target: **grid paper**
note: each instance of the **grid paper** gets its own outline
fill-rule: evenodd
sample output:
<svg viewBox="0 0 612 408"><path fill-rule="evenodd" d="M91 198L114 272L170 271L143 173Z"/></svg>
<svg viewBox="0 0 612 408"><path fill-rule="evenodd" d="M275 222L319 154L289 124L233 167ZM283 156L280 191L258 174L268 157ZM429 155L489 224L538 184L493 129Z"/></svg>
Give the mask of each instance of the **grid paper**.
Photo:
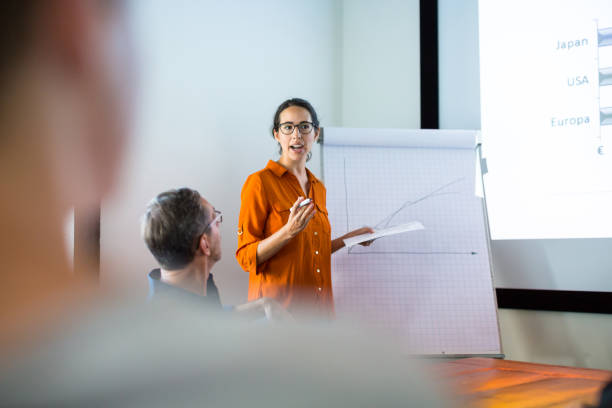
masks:
<svg viewBox="0 0 612 408"><path fill-rule="evenodd" d="M334 128L325 128L324 178L327 189L327 208L334 238L361 226L388 227L416 220L424 224L425 230L417 231L381 238L368 247L357 246L339 251L332 256L332 277L337 318L359 318L375 328L399 336L407 352L421 354L500 354L501 350L495 298L491 275L482 200L475 196L475 153L473 148L418 147L412 140L407 147L333 145ZM373 140L386 130L366 129L352 129L356 141L364 137Z"/></svg>

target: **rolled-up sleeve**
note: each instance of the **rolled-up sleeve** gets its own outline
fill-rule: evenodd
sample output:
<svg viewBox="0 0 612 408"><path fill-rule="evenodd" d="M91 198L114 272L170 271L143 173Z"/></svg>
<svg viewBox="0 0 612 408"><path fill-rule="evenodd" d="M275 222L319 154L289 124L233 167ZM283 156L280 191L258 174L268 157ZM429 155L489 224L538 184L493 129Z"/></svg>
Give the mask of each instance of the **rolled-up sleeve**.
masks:
<svg viewBox="0 0 612 408"><path fill-rule="evenodd" d="M241 205L238 226L238 247L236 253L236 257L243 270L250 273L258 274L265 266L265 262L257 266L257 248L260 241L264 239L264 232L269 210L268 203L263 184L259 174L253 174L246 180L241 193Z"/></svg>

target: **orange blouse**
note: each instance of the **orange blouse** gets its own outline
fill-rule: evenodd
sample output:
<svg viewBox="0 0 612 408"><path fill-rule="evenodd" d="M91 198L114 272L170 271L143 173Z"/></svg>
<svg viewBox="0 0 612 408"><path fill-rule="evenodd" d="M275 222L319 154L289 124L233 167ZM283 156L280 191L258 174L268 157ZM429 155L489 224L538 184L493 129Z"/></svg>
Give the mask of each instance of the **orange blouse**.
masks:
<svg viewBox="0 0 612 408"><path fill-rule="evenodd" d="M319 317L333 318L334 310L331 277L331 232L326 205L326 188L308 169L307 173L310 186L307 197L311 198L315 205L315 214L306 227L269 260L257 266L256 255L259 242L276 232L287 222L291 208L299 196L305 196L296 177L281 165L270 160L265 168L249 176L242 189L238 231L238 246L236 257L242 268L249 273L249 286L248 297L250 301L264 296L275 299L294 315L309 313Z"/></svg>

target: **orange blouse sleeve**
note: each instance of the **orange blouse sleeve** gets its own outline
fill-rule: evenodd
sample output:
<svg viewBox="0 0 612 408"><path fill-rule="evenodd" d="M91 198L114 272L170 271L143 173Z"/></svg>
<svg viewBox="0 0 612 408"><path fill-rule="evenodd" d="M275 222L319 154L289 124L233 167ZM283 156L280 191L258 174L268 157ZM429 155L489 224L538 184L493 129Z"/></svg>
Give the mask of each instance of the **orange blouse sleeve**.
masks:
<svg viewBox="0 0 612 408"><path fill-rule="evenodd" d="M265 266L265 262L257 266L257 249L259 242L265 238L264 234L266 222L269 211L269 205L262 181L259 174L253 174L247 178L241 193L241 204L238 227L238 248L236 252L236 258L244 271L258 274Z"/></svg>

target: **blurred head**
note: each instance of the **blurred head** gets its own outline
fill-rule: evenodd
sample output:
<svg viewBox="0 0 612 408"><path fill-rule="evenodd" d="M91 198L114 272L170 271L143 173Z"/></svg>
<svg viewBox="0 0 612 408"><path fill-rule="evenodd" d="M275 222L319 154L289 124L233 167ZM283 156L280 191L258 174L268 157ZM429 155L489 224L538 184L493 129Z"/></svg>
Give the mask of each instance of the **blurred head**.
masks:
<svg viewBox="0 0 612 408"><path fill-rule="evenodd" d="M272 134L274 138L279 144L279 153L281 157L289 161L306 161L310 159L312 145L319 139L319 121L316 112L310 103L304 99L296 98L285 100L278 108L274 116Z"/></svg>
<svg viewBox="0 0 612 408"><path fill-rule="evenodd" d="M27 171L42 173L61 210L70 206L85 206L96 203L110 188L114 179L127 130L132 96L131 89L133 64L124 2L119 0L8 0L0 2L0 117L4 127L0 137L0 147L15 151L27 150L38 162L37 168L30 167Z"/></svg>
<svg viewBox="0 0 612 408"><path fill-rule="evenodd" d="M143 219L142 234L147 246L161 267L166 270L173 270L182 269L202 257L206 257L214 263L221 259L221 238L219 229L222 218L218 211L196 191L188 188L182 188L177 190L172 190L159 194L148 206Z"/></svg>
<svg viewBox="0 0 612 408"><path fill-rule="evenodd" d="M0 334L0 344L19 344L22 338L31 338L34 331L48 327L37 321L59 316L63 307L71 311L70 299L83 293L83 287L69 270L64 243L64 221L70 208L86 209L96 206L113 185L127 132L131 103L132 68L130 41L127 28L127 10L122 0L2 0L0 4L0 190L7 192L0 199L0 253L5 271L0 277L0 320L3 330Z"/></svg>

